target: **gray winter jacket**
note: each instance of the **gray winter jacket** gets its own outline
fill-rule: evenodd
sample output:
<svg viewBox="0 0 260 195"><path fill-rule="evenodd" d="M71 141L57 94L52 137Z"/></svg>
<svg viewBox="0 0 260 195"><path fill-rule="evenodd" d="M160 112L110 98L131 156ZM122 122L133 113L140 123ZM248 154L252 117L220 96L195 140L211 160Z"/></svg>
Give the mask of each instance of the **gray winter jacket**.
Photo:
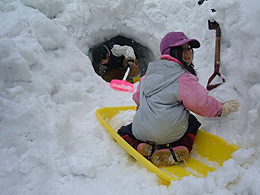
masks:
<svg viewBox="0 0 260 195"><path fill-rule="evenodd" d="M140 86L140 105L135 116L133 121L132 128L133 134L138 140L146 142L154 142L159 145L171 143L178 140L183 136L186 131L188 127L188 123L189 111L186 110L183 105L178 99L179 89L178 78L186 71L178 63L166 60L158 60L153 62L149 63L148 69L146 73L145 78L142 82Z"/></svg>

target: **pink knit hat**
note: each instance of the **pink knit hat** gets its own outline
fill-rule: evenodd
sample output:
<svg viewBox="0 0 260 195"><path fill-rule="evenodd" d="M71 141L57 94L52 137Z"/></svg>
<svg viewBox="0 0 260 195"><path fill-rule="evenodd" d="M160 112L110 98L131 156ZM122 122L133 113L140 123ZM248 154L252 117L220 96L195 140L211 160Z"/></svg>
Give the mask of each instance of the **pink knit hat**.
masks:
<svg viewBox="0 0 260 195"><path fill-rule="evenodd" d="M171 47L175 47L180 46L186 43L189 43L192 48L199 48L200 46L200 42L198 40L194 39L188 39L188 37L182 32L169 32L163 37L160 44L160 48L161 54L170 54L170 49Z"/></svg>

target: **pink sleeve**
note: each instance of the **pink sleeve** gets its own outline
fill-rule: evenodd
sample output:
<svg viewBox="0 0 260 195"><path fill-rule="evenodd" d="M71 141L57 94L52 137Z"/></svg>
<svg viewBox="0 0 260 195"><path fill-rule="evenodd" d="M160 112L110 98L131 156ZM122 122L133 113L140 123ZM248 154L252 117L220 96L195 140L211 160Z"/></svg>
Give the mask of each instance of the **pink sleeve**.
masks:
<svg viewBox="0 0 260 195"><path fill-rule="evenodd" d="M221 103L214 98L208 95L208 91L201 85L198 83L198 79L196 76L192 75L186 72L178 79L179 83L179 101L183 103L185 107L186 108L191 111L202 116L209 117L214 117L218 116L222 113L223 109L223 107Z"/></svg>
<svg viewBox="0 0 260 195"><path fill-rule="evenodd" d="M140 80L139 84L137 88L137 90L133 95L133 97L132 97L135 102L138 108L140 104L140 86L141 82L144 78L146 76L144 76L140 78Z"/></svg>

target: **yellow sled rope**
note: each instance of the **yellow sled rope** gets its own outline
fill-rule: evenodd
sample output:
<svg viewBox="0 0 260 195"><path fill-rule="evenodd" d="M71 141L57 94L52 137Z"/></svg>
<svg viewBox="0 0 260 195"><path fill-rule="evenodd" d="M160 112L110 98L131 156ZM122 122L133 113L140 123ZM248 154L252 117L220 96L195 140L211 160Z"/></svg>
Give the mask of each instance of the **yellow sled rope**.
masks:
<svg viewBox="0 0 260 195"><path fill-rule="evenodd" d="M124 106L120 107L106 107L96 110L96 115L101 124L114 139L132 156L145 167L150 171L156 174L160 179L161 184L169 185L171 182L171 180L180 180L181 178L192 174L199 177L206 177L208 173L213 171L217 169L217 167L222 166L223 162L231 158L232 153L238 149L238 147L234 145L226 143L223 139L219 137L206 132L201 130L198 131L191 154L186 161L179 164L166 167L162 167L158 168L133 148L122 138L117 134L116 130L112 128L110 124L110 120L121 111L132 110L136 110L136 106Z"/></svg>

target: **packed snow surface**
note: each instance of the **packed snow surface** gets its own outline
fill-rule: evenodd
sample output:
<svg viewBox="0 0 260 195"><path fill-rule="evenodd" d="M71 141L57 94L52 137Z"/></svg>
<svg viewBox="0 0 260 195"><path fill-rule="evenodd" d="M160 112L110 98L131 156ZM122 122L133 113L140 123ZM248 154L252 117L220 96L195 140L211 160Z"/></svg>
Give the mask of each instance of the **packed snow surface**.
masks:
<svg viewBox="0 0 260 195"><path fill-rule="evenodd" d="M200 5L196 1L184 0L179 1L161 0L97 0L93 1L87 0L0 0L0 157L0 179L1 195L21 194L34 195L59 194L64 195L81 194L165 194L214 194L218 195L241 194L260 194L260 121L260 27L260 2L256 0L247 1L239 0L209 0ZM159 57L159 41L168 31L183 31L188 37L198 39L201 43L201 48L195 50L194 62L201 85L206 86L207 80L213 72L214 63L215 31L208 29L208 19L219 22L222 31L221 50L221 72L227 81L209 94L222 102L235 98L240 104L239 111L223 117L211 118L198 117L202 124L201 129L219 136L231 143L238 145L240 149L220 168L203 179L192 176L186 177L179 181L173 181L170 186L158 185L156 175L148 171L126 153L108 134L100 124L95 115L96 109L103 107L133 105L132 93L114 90L94 72L91 62L90 49L103 42L119 35L130 38L152 51L155 60ZM118 126L131 122L130 114L119 115Z"/></svg>

